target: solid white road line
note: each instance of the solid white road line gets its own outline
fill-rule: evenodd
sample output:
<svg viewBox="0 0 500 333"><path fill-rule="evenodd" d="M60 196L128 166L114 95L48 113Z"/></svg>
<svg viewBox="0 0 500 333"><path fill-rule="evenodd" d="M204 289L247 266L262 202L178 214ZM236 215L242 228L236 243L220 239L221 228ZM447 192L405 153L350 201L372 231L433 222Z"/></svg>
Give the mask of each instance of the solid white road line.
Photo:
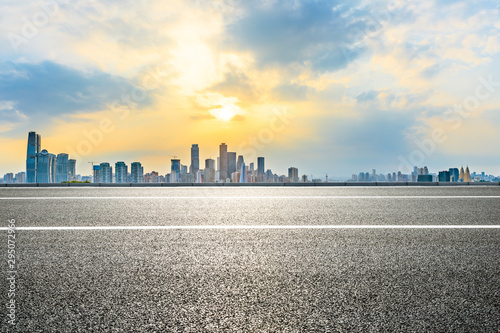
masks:
<svg viewBox="0 0 500 333"><path fill-rule="evenodd" d="M194 200L207 199L211 200L232 199L500 199L500 196L199 196L195 197L191 196L169 196L171 197L153 196L136 197L126 196L116 196L114 197L0 197L0 200L102 200L137 199L162 199L185 200Z"/></svg>
<svg viewBox="0 0 500 333"><path fill-rule="evenodd" d="M93 230L219 230L238 229L242 230L247 229L331 229L500 229L500 225L178 225L174 226L61 226L39 227L16 227L15 230L37 231L82 230L86 231ZM10 229L2 226L0 230L4 231Z"/></svg>

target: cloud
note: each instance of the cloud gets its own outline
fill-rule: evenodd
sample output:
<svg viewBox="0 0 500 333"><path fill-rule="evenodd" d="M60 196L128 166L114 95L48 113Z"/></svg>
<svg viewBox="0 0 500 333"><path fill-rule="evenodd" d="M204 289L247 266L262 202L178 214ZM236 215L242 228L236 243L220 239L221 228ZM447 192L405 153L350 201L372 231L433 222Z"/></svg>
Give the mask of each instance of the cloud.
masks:
<svg viewBox="0 0 500 333"><path fill-rule="evenodd" d="M0 100L7 100L21 113L28 117L32 115L40 115L57 117L80 112L89 112L102 110L109 104L121 101L123 95L131 95L135 88L131 80L108 74L99 70L84 72L48 61L37 64L4 62L0 66ZM151 102L150 98L146 98L139 106L147 104Z"/></svg>
<svg viewBox="0 0 500 333"><path fill-rule="evenodd" d="M378 91L370 90L372 91L367 91L360 94L356 97L356 100L359 102L363 102L372 101L376 99L379 95L380 92Z"/></svg>
<svg viewBox="0 0 500 333"><path fill-rule="evenodd" d="M240 50L248 50L254 53L258 66L288 65L292 64L307 65L316 70L334 70L345 67L348 63L356 58L356 52L346 58L345 49L358 42L355 37L359 29L364 25L361 18L369 14L355 8L358 1L351 2L349 7L338 6L330 1L297 1L293 2L281 0L270 2L261 2L241 5L245 8L243 17L229 25L227 29L229 35L225 43Z"/></svg>

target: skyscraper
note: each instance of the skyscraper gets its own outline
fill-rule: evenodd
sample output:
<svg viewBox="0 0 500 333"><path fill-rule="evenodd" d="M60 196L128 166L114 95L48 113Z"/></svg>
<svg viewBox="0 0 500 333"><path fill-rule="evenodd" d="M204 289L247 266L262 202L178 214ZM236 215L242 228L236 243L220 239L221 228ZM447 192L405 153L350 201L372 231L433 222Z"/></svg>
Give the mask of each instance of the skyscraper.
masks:
<svg viewBox="0 0 500 333"><path fill-rule="evenodd" d="M115 182L118 183L127 183L128 170L128 166L124 163L126 162L116 162L115 165Z"/></svg>
<svg viewBox="0 0 500 333"><path fill-rule="evenodd" d="M14 174L12 173L7 173L5 174L3 179L4 183L8 183L9 184L14 183Z"/></svg>
<svg viewBox="0 0 500 333"><path fill-rule="evenodd" d="M53 183L55 180L55 171L56 157L54 154L50 154L47 150L43 149L39 155L38 153L36 158L37 162L36 167L36 183Z"/></svg>
<svg viewBox="0 0 500 333"><path fill-rule="evenodd" d="M40 152L41 146L41 136L35 132L29 132L28 137L27 151L26 170L26 183L37 183L37 156Z"/></svg>
<svg viewBox="0 0 500 333"><path fill-rule="evenodd" d="M459 173L459 180L460 182L464 182L464 178L465 174L463 166L462 166Z"/></svg>
<svg viewBox="0 0 500 333"><path fill-rule="evenodd" d="M451 175L450 171L440 171L438 175L438 182L450 182L451 180Z"/></svg>
<svg viewBox="0 0 500 333"><path fill-rule="evenodd" d="M131 166L131 179L132 183L143 183L144 179L143 174L143 168L140 162L133 162Z"/></svg>
<svg viewBox="0 0 500 333"><path fill-rule="evenodd" d="M258 161L257 172L258 175L264 175L265 171L265 161L264 157L258 157Z"/></svg>
<svg viewBox="0 0 500 333"><path fill-rule="evenodd" d="M199 149L198 144L193 144L191 148L191 158L190 173L191 173L196 177L197 174L199 170Z"/></svg>
<svg viewBox="0 0 500 333"><path fill-rule="evenodd" d="M472 182L471 173L470 175L469 167L467 166L465 171L464 178L464 182Z"/></svg>
<svg viewBox="0 0 500 333"><path fill-rule="evenodd" d="M100 181L100 165L93 165L93 183L99 183Z"/></svg>
<svg viewBox="0 0 500 333"><path fill-rule="evenodd" d="M215 182L215 160L211 159L206 159L205 161L204 180L206 183Z"/></svg>
<svg viewBox="0 0 500 333"><path fill-rule="evenodd" d="M64 181L68 181L68 154L64 153L61 153L57 155L56 162L56 177L55 181L56 183L60 183Z"/></svg>
<svg viewBox="0 0 500 333"><path fill-rule="evenodd" d="M449 169L450 175L450 181L453 182L459 182L459 172L458 168L451 168Z"/></svg>
<svg viewBox="0 0 500 333"><path fill-rule="evenodd" d="M76 160L74 159L69 159L68 162L68 180L71 181L76 180Z"/></svg>
<svg viewBox="0 0 500 333"><path fill-rule="evenodd" d="M25 172L20 172L15 175L15 182L18 183L25 183Z"/></svg>
<svg viewBox="0 0 500 333"><path fill-rule="evenodd" d="M248 182L246 168L244 161L242 161L239 169L240 177L239 182L242 183L246 183ZM240 157L242 157L241 155Z"/></svg>
<svg viewBox="0 0 500 333"><path fill-rule="evenodd" d="M236 166L237 171L241 171L241 167L243 163L244 165L244 157L241 155L239 155L237 161L237 168Z"/></svg>
<svg viewBox="0 0 500 333"><path fill-rule="evenodd" d="M237 153L235 152L229 152L227 153L228 165L228 176L231 177L231 175L237 171Z"/></svg>
<svg viewBox="0 0 500 333"><path fill-rule="evenodd" d="M100 183L112 183L112 168L109 163L101 163L100 166Z"/></svg>
<svg viewBox="0 0 500 333"><path fill-rule="evenodd" d="M179 159L172 159L171 162L171 172L170 181L171 183L175 183L179 181L180 179L181 164Z"/></svg>
<svg viewBox="0 0 500 333"><path fill-rule="evenodd" d="M298 169L294 167L290 167L288 170L288 177L290 181L290 182L295 183L299 181L298 170Z"/></svg>
<svg viewBox="0 0 500 333"><path fill-rule="evenodd" d="M220 170L220 180L225 182L228 177L228 162L227 149L227 145L224 143L222 143L219 148L220 167L219 172Z"/></svg>

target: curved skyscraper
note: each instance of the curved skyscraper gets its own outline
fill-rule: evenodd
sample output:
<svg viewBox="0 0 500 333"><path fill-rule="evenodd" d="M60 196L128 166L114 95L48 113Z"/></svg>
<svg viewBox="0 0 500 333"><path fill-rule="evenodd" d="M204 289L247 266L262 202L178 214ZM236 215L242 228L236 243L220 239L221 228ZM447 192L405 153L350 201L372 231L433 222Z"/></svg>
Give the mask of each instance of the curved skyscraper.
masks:
<svg viewBox="0 0 500 333"><path fill-rule="evenodd" d="M26 170L26 183L37 183L37 156L41 151L41 136L35 132L29 132L28 137L27 151Z"/></svg>
<svg viewBox="0 0 500 333"><path fill-rule="evenodd" d="M37 183L54 183L55 179L56 169L56 157L54 154L50 154L45 148L40 154L37 154L36 180Z"/></svg>

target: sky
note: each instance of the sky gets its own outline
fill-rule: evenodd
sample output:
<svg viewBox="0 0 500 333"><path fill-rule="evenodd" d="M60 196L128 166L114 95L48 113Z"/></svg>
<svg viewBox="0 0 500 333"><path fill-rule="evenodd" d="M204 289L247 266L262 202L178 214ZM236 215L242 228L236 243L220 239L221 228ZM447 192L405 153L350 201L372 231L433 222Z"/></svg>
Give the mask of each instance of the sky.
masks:
<svg viewBox="0 0 500 333"><path fill-rule="evenodd" d="M246 163L256 162L257 156L266 156L266 168L285 175L290 166L298 167L299 173L321 178L339 179L374 169L379 173L401 171L408 173L413 166L428 166L431 172L468 165L474 171L500 175L500 156L498 150L500 139L500 4L496 1L374 1L188 0L110 0L94 1L44 0L37 2L3 0L0 5L0 174L25 171L27 134L32 130L42 135L42 148L54 154L65 152L77 160L77 174L91 175L91 163L142 162L145 172L169 173L171 158L178 156L182 164L189 165L191 144L200 144L200 160L217 157L219 144L225 142L231 151L244 155Z"/></svg>

